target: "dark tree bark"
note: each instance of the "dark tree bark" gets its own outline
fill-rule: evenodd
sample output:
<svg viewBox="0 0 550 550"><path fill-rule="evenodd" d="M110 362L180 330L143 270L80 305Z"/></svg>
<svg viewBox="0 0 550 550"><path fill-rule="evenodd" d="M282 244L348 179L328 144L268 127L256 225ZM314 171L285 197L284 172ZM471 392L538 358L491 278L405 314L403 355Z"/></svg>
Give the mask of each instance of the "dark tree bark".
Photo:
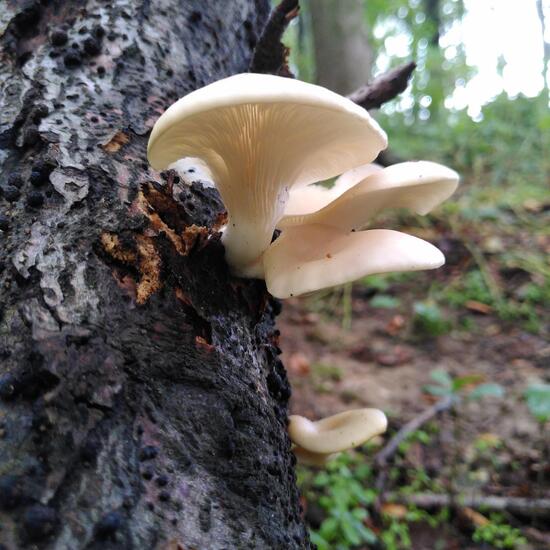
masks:
<svg viewBox="0 0 550 550"><path fill-rule="evenodd" d="M223 208L215 192L198 186L170 188L146 165L146 138L157 116L178 97L209 82L245 70L268 15L268 0L154 0L20 1L0 0L0 445L0 548L97 548L161 549L304 548L310 547L301 518L286 423L289 386L278 353L274 316L280 306L267 295L263 282L234 279L228 274L217 230Z"/></svg>

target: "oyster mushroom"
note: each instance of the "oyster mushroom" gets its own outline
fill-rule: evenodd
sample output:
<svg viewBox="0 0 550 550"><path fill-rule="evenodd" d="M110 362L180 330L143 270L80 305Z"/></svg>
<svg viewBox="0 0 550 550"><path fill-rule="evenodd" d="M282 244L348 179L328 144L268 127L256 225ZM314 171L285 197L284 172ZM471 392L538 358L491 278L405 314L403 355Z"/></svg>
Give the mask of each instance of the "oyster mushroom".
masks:
<svg viewBox="0 0 550 550"><path fill-rule="evenodd" d="M415 237L396 231L381 229L362 231L374 215L384 208L401 207L408 208L420 214L426 214L453 193L458 184L458 174L449 168L432 162L420 161L399 164L373 173L343 192L323 207L312 212L290 214L283 217L277 225L284 231L263 255L265 280L269 291L278 298L300 295L355 280L370 274L403 271L415 271L440 267L445 261L443 254L431 244ZM338 192L347 186L341 183ZM347 182L355 180L351 175Z"/></svg>
<svg viewBox="0 0 550 550"><path fill-rule="evenodd" d="M361 445L376 435L384 433L387 427L387 419L381 410L366 408L347 411L316 421L311 421L304 417L296 415L289 416L288 432L291 440L296 446L294 451L298 459L304 463L316 465L323 465L332 455Z"/></svg>
<svg viewBox="0 0 550 550"><path fill-rule="evenodd" d="M387 144L386 135L366 111L349 100L324 88L296 80L269 75L246 73L223 79L191 93L177 101L157 121L149 138L148 157L153 169L162 170L183 157L200 158L209 168L229 215L228 223L222 238L226 249L226 259L236 275L248 277L263 276L262 254L269 247L277 223L283 215L290 189L330 178L372 161Z"/></svg>

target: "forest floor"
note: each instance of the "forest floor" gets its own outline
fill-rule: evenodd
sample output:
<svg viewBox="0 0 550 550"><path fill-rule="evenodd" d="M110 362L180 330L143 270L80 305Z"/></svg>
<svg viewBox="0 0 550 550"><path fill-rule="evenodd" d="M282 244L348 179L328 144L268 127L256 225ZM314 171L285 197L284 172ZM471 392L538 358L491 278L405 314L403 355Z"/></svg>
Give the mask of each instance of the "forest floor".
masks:
<svg viewBox="0 0 550 550"><path fill-rule="evenodd" d="M450 507L404 506L405 495L442 494L550 499L549 426L537 421L536 414L546 407L550 416L550 394L544 394L550 381L550 268L547 262L550 246L548 197L536 189L492 189L464 186L454 203L428 219L395 213L376 223L376 227L398 228L431 241L444 251L448 264L435 272L374 276L337 290L305 298L286 301L279 323L284 361L293 387L292 412L316 419L351 408L376 407L386 411L390 427L382 439L336 461L328 471L301 468L300 477L306 515L320 548L328 541L326 548L364 548L373 534L390 549L485 548L550 548L550 506L539 519L530 514L461 505ZM399 428L444 397L451 396L454 405L410 433L384 468L375 466L373 458ZM360 485L355 498L343 498L339 493L347 483ZM381 504L380 496L398 492L396 504ZM538 401L528 399L529 388L539 393ZM381 472L386 478L381 488Z"/></svg>

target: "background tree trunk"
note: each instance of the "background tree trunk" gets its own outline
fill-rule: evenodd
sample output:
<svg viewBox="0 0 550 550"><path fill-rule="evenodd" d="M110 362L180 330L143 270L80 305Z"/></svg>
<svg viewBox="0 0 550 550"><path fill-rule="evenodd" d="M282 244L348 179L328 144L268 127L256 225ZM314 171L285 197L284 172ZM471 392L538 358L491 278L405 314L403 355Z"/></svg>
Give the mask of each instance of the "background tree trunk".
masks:
<svg viewBox="0 0 550 550"><path fill-rule="evenodd" d="M373 61L373 53L368 41L368 35L363 0L310 0L311 17L315 48L315 62L317 83L341 94L347 94L352 92L370 79Z"/></svg>
<svg viewBox="0 0 550 550"><path fill-rule="evenodd" d="M289 386L280 360L273 320L279 305L267 295L263 282L231 279L227 271L216 227L223 209L216 193L195 184L190 188L175 187L174 195L147 166L146 137L158 115L177 98L198 87L247 68L255 41L268 15L268 0L194 0L26 1L0 1L0 175L0 548L130 548L141 549L309 548L301 518L286 423Z"/></svg>
<svg viewBox="0 0 550 550"><path fill-rule="evenodd" d="M432 23L433 27L433 31L429 40L430 45L435 47L439 47L439 42L441 31L442 21L441 23L440 4L440 0L424 0L424 4L427 18Z"/></svg>
<svg viewBox="0 0 550 550"><path fill-rule="evenodd" d="M547 25L544 5L543 4L543 0L537 0L536 3L537 12L541 27L541 33L543 45L543 76L544 84L547 90L547 92L550 96L550 40L547 39ZM550 9L550 4L547 4L547 10Z"/></svg>

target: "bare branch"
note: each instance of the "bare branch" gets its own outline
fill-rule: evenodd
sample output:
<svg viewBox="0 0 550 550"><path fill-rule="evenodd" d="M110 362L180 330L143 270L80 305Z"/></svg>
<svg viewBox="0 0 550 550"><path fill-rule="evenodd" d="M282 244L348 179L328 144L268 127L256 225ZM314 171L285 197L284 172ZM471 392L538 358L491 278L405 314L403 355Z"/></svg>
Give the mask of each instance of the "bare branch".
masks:
<svg viewBox="0 0 550 550"><path fill-rule="evenodd" d="M423 508L435 508L448 506L455 507L466 507L475 509L486 508L491 510L502 511L528 516L546 517L550 517L550 499L546 498L537 499L533 498L488 496L482 495L452 495L428 493L422 493L410 495L390 494L387 495L387 500L404 504L411 504Z"/></svg>
<svg viewBox="0 0 550 550"><path fill-rule="evenodd" d="M416 66L416 62L410 62L406 64L391 70L375 79L372 83L364 85L348 96L349 99L368 110L378 108L383 104L393 99L407 88L411 76Z"/></svg>
<svg viewBox="0 0 550 550"><path fill-rule="evenodd" d="M375 461L379 467L383 467L396 451L401 443L413 432L417 430L436 415L451 408L454 402L453 397L449 395L443 398L414 418L402 427L383 449L376 454Z"/></svg>
<svg viewBox="0 0 550 550"><path fill-rule="evenodd" d="M288 60L289 50L281 41L282 36L291 20L295 18L299 12L299 0L282 0L280 4L274 9L255 48L249 70L250 72L274 74L279 76L294 77L288 66Z"/></svg>

